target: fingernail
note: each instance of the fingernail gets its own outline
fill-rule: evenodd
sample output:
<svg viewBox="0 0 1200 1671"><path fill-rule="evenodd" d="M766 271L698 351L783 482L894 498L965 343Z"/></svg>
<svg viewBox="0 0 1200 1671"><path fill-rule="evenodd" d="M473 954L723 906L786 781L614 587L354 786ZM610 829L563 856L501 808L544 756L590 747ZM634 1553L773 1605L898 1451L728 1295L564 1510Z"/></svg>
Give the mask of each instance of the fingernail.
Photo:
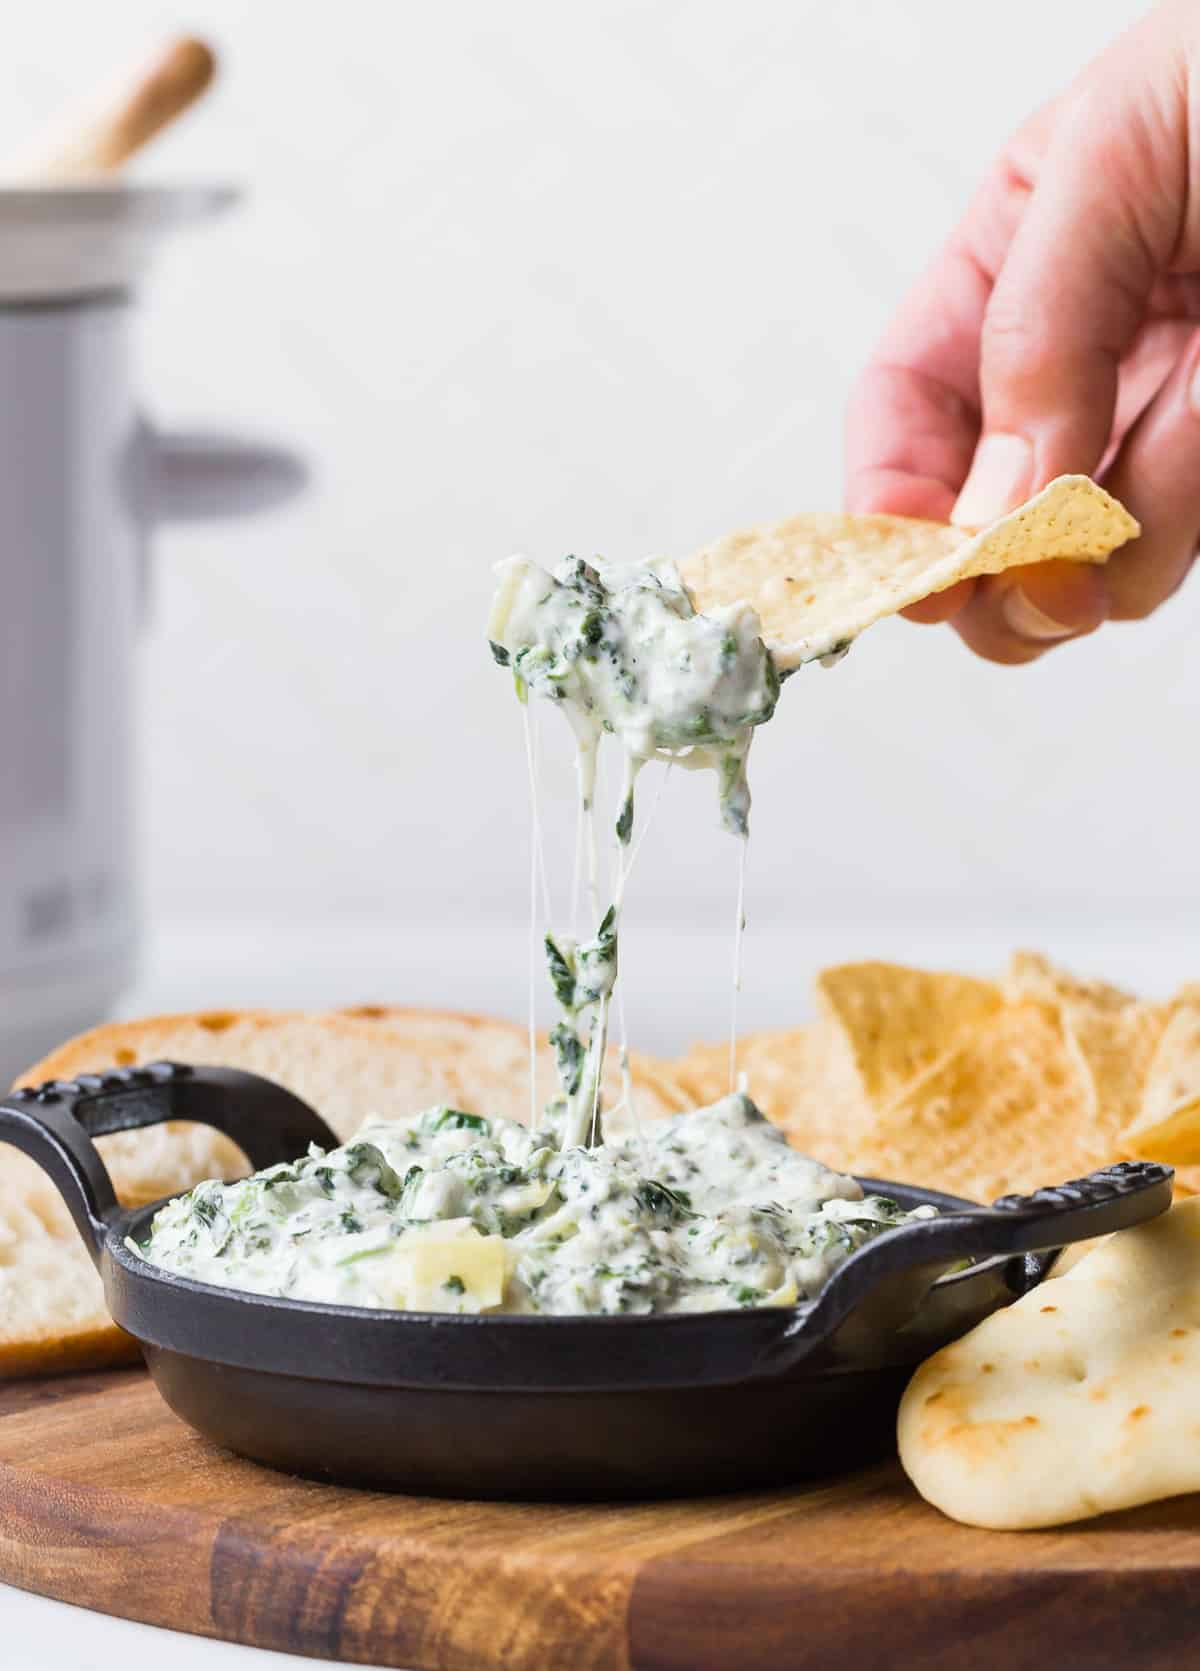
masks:
<svg viewBox="0 0 1200 1671"><path fill-rule="evenodd" d="M1075 629L1057 622L1031 601L1019 587L1013 587L1004 593L1001 602L1001 611L1007 625L1020 636L1035 640L1050 641L1070 637Z"/></svg>
<svg viewBox="0 0 1200 1671"><path fill-rule="evenodd" d="M980 528L996 520L1023 502L1028 495L1033 475L1033 449L1026 437L1012 434L997 433L985 436L977 448L969 474L951 514L952 523L969 528Z"/></svg>

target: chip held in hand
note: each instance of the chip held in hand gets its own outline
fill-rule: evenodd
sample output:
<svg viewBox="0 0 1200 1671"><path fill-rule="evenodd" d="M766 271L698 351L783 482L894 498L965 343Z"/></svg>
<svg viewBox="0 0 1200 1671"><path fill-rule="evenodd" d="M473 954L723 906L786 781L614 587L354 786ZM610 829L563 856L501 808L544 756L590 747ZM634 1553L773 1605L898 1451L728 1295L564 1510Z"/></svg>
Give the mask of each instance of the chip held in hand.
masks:
<svg viewBox="0 0 1200 1671"><path fill-rule="evenodd" d="M965 579L1053 559L1100 563L1141 531L1139 525L1117 500L1084 475L1065 475L1054 480L1028 502L982 530L973 533L948 524L888 515L806 514L727 535L678 563L679 573L697 610L702 613L740 602L752 604L761 621L763 638L782 672L839 653L867 627Z"/></svg>

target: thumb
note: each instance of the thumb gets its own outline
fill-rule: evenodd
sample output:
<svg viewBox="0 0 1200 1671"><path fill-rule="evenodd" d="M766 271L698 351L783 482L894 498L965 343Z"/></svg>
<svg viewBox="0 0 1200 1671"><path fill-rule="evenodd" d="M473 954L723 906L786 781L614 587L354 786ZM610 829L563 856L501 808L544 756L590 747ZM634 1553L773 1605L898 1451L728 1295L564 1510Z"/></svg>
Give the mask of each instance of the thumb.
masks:
<svg viewBox="0 0 1200 1671"><path fill-rule="evenodd" d="M1030 201L999 274L983 320L980 368L983 428L968 477L953 511L953 521L976 527L995 519L1063 472L1094 473L1110 440L1122 358L1137 336L1156 278L1168 266L1179 235L1186 193L1187 96L1146 52L1137 74L1114 77L1103 58L1065 102Z"/></svg>

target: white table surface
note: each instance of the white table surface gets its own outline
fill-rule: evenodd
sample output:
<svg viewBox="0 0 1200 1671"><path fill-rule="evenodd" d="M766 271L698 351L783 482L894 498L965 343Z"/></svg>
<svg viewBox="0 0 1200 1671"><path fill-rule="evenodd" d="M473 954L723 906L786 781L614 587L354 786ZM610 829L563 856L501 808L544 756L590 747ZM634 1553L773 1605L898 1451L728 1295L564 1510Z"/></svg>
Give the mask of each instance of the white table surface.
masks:
<svg viewBox="0 0 1200 1671"><path fill-rule="evenodd" d="M112 1618L0 1585L0 1662L11 1671L111 1671L114 1665L170 1665L170 1671L266 1671L271 1668L297 1667L296 1656L231 1645ZM347 1663L322 1660L318 1663L335 1669Z"/></svg>

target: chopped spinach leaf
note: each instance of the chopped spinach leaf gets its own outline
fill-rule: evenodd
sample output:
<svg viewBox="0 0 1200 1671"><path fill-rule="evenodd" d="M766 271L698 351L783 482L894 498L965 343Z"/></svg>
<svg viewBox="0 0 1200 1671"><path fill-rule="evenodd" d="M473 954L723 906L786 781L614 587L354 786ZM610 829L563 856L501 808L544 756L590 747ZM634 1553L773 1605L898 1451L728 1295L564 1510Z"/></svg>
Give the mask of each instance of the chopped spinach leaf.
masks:
<svg viewBox="0 0 1200 1671"><path fill-rule="evenodd" d="M445 1108L434 1124L434 1130L469 1130L486 1136L490 1131L490 1123L485 1117L451 1108Z"/></svg>
<svg viewBox="0 0 1200 1671"><path fill-rule="evenodd" d="M559 1021L550 1032L549 1039L555 1054L556 1070L564 1093L570 1098L579 1090L585 1058L585 1050L577 1032L566 1023Z"/></svg>
<svg viewBox="0 0 1200 1671"><path fill-rule="evenodd" d="M575 1007L575 978L570 964L551 934L547 933L544 942L551 983L558 1001L565 1010L570 1011Z"/></svg>
<svg viewBox="0 0 1200 1671"><path fill-rule="evenodd" d="M627 846L632 834L634 814L634 803L633 792L629 791L624 800L615 827L616 836L621 845Z"/></svg>
<svg viewBox="0 0 1200 1671"><path fill-rule="evenodd" d="M403 1189L402 1181L378 1147L371 1142L357 1141L346 1147L345 1152L348 1174L354 1183L365 1186L372 1185L381 1193L392 1200L398 1199Z"/></svg>

